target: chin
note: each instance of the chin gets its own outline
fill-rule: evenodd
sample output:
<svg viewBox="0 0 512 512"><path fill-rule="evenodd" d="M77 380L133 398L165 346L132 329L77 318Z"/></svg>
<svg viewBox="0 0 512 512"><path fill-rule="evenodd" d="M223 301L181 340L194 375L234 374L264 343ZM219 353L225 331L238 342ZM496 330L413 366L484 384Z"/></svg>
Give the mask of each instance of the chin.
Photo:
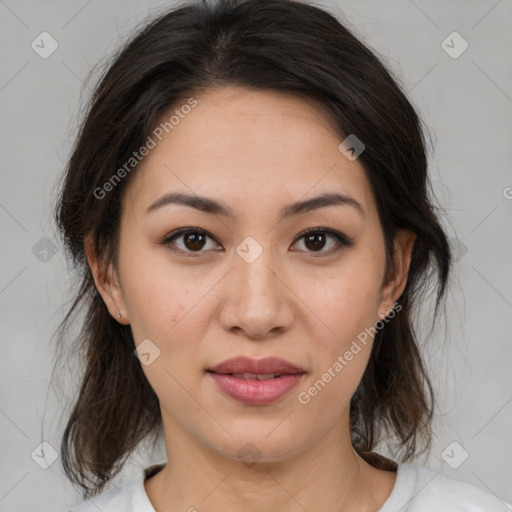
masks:
<svg viewBox="0 0 512 512"><path fill-rule="evenodd" d="M216 441L210 440L206 442L218 454L230 459L242 462L249 467L266 463L272 464L288 460L308 447L312 443L313 435L302 428L298 431L279 424L283 419L255 423L248 420L239 423L236 428L225 426L233 437L226 435Z"/></svg>

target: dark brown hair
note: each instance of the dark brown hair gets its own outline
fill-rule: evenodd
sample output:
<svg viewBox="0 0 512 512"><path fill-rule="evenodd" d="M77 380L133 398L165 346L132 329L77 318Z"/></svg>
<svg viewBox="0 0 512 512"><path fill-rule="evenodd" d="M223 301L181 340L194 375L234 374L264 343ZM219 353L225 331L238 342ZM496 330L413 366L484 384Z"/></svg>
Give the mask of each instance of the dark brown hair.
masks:
<svg viewBox="0 0 512 512"><path fill-rule="evenodd" d="M100 492L106 483L118 473L128 457L142 440L158 433L161 421L158 399L142 371L130 329L113 319L97 290L84 253L84 238L91 234L95 253L106 264L116 261L121 207L124 191L137 171L136 167L100 200L95 193L145 142L161 118L177 100L215 86L230 85L297 94L320 102L335 120L341 139L352 133L367 146L359 157L370 181L384 233L388 271L392 270L395 229L404 228L416 233L407 283L399 302L402 309L376 334L370 359L359 386L351 401L352 446L374 466L393 470L394 463L370 452L381 442L395 439L394 448L397 460L406 461L429 448L434 402L432 388L420 352L412 321L417 305L433 284L437 290L434 320L446 288L451 262L449 243L438 218L427 173L427 146L422 122L399 84L376 55L327 11L301 1L277 0L221 0L215 3L204 1L178 6L147 22L118 52L104 71L92 95L64 175L55 217L67 251L77 271L76 295L59 329L59 346L65 343L64 329L82 304L85 308L83 325L72 347L80 352L83 372L80 388L65 428L61 446L63 469L70 480L81 487L85 498Z"/></svg>

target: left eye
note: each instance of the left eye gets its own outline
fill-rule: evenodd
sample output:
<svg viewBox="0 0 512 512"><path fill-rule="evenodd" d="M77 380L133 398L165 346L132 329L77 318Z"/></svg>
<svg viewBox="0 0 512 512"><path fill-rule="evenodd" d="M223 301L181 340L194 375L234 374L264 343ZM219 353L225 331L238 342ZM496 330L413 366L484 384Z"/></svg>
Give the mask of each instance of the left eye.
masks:
<svg viewBox="0 0 512 512"><path fill-rule="evenodd" d="M300 235L298 240L302 240L309 252L313 252L328 253L333 252L343 246L349 247L354 243L344 235L332 230L324 228L315 228ZM326 245L326 240L330 238L330 239L335 241L328 250L323 250Z"/></svg>
<svg viewBox="0 0 512 512"><path fill-rule="evenodd" d="M320 253L328 253L333 252L341 248L341 246L352 246L353 242L346 236L339 232L324 228L314 228L303 233L296 239L303 242L307 252ZM166 246L172 246L177 239L182 241L181 247L176 243L178 252L195 253L205 252L206 239L215 240L206 231L195 228L182 228L168 235L161 243ZM328 249L324 250L329 238L334 241ZM172 247L171 250L177 250Z"/></svg>

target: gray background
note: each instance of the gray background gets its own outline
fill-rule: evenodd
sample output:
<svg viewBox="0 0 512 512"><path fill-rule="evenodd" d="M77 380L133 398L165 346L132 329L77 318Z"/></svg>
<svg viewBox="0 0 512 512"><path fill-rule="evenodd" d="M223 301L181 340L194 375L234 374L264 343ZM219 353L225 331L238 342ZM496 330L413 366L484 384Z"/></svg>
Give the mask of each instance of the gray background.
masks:
<svg viewBox="0 0 512 512"><path fill-rule="evenodd" d="M430 162L434 191L445 211L443 220L457 252L455 274L448 300L446 322L439 324L425 344L440 401L433 449L428 459L417 462L454 478L467 481L512 502L512 388L510 368L512 352L510 321L512 310L511 231L512 197L511 147L512 135L512 4L511 0L467 1L416 0L321 2L341 17L378 52L403 83L431 131L436 146ZM82 83L95 63L108 56L144 17L170 2L74 0L68 1L0 0L0 30L2 62L0 71L1 145L0 223L2 238L2 265L0 271L0 307L2 335L0 418L0 511L63 510L79 501L79 496L63 476L59 458L45 470L30 457L43 440L57 449L63 424L60 415L64 402L49 386L55 353L52 335L64 313L69 284L68 265L56 237L52 217L56 181L68 156L77 129L81 100L91 92ZM45 30L59 43L56 52L43 60L30 45ZM135 474L140 465L162 458L162 451L153 455L135 454L115 484ZM462 49L461 40L446 37L456 30L470 46L456 59L453 52ZM461 461L465 451L470 455L457 469L452 468Z"/></svg>

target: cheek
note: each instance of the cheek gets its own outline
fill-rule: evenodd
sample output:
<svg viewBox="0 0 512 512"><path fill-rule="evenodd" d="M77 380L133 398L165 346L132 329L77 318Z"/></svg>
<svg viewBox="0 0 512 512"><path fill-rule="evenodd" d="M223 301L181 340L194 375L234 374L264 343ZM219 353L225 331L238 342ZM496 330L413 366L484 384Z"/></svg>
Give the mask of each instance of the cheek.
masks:
<svg viewBox="0 0 512 512"><path fill-rule="evenodd" d="M328 424L346 412L351 398L360 382L370 357L373 339L373 327L376 320L375 314L378 295L378 279L369 271L364 277L359 273L350 273L332 280L322 293L312 294L309 299L310 304L314 304L315 311L322 320L318 325L318 335L313 337L318 341L311 345L316 362L314 371L308 380L307 387L301 388L300 403L310 403L310 407L323 411L323 423Z"/></svg>
<svg viewBox="0 0 512 512"><path fill-rule="evenodd" d="M165 361L166 368L173 373L185 373L185 367L191 370L198 365L197 350L200 340L204 338L204 331L210 314L207 297L209 290L214 286L216 277L193 269L184 270L175 265L171 265L160 257L151 259L149 254L143 256L134 251L125 261L123 286L126 305L133 337L137 346L143 339L150 339L159 348L161 359L157 362ZM155 379L153 366L147 367L148 373Z"/></svg>
<svg viewBox="0 0 512 512"><path fill-rule="evenodd" d="M161 281L155 282L146 281L138 283L133 283L133 292L127 294L127 307L130 318L130 322L135 340L142 338L152 338L162 347L172 346L172 340L177 337L181 338L187 322L187 317L195 304L189 291L179 290L175 287L163 287Z"/></svg>
<svg viewBox="0 0 512 512"><path fill-rule="evenodd" d="M175 327L180 325L180 320L193 305L193 300L190 285L180 274L169 265L165 267L160 260L150 259L151 253L134 250L125 249L125 257L120 262L124 299L135 341L145 338L165 339L167 333L170 335Z"/></svg>
<svg viewBox="0 0 512 512"><path fill-rule="evenodd" d="M325 281L322 286L316 285L309 289L313 292L308 295L308 303L312 305L312 310L322 321L328 327L327 331L330 335L323 337L330 346L335 339L336 349L340 349L366 328L374 325L378 308L379 292L379 277L371 267L358 267L357 269L345 270L338 275Z"/></svg>

